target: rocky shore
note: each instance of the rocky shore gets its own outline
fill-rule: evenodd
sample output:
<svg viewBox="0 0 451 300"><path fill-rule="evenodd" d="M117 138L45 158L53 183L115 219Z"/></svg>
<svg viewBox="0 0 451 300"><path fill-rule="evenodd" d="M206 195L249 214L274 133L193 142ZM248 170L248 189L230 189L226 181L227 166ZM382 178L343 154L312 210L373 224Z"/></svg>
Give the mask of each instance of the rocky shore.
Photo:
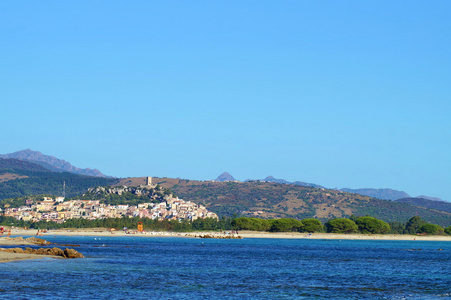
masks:
<svg viewBox="0 0 451 300"><path fill-rule="evenodd" d="M34 249L27 247L25 249L16 247L18 248L0 248L1 253L2 252L12 253L27 254L33 254L42 255L59 256L65 258L84 258L83 254L82 254L75 250L74 249L66 248L64 250L57 247L49 248L42 248Z"/></svg>
<svg viewBox="0 0 451 300"><path fill-rule="evenodd" d="M216 234L212 233L208 234L208 233L206 234L190 234L186 235L187 237L200 238L205 238L222 239L242 239L242 237L236 234Z"/></svg>
<svg viewBox="0 0 451 300"><path fill-rule="evenodd" d="M67 248L63 249L57 247L49 248L42 248L34 249L29 247L23 248L15 247L17 248L0 248L0 262L8 262L17 260L32 259L42 258L42 256L45 256L57 258L81 258L85 256L74 249ZM32 237L25 239L21 237L10 238L6 237L4 238L0 238L0 245L41 245L43 246L51 244L51 243L45 240L37 238Z"/></svg>

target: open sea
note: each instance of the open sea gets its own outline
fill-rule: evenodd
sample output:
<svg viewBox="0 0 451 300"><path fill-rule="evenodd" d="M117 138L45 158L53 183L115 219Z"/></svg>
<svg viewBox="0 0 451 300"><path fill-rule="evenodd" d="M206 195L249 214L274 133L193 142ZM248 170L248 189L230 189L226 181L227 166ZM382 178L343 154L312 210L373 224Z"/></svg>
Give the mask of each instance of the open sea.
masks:
<svg viewBox="0 0 451 300"><path fill-rule="evenodd" d="M451 299L451 242L396 241L259 239L227 240L166 237L69 237L48 235L45 239L58 244L80 244L75 249L85 255L85 259L53 259L49 258L0 264L0 299L226 299Z"/></svg>

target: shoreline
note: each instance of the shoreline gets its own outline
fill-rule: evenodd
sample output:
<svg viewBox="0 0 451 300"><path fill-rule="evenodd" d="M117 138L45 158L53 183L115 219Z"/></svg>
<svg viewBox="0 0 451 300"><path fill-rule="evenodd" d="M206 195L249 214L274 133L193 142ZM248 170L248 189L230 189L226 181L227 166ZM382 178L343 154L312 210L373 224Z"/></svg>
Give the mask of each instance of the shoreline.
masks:
<svg viewBox="0 0 451 300"><path fill-rule="evenodd" d="M311 233L313 234L294 232L282 232L278 233L270 232L248 231L239 231L238 235L243 238L260 238L283 239L314 239L337 240L394 240L407 241L411 240L422 241L451 241L451 235L415 235L383 234L347 234L325 233ZM51 230L41 235L43 236L36 236L36 231L32 230L14 229L11 234L13 236L34 236L45 239L46 236L83 236L104 237L108 236L115 237L135 236L144 237L174 237L195 238L200 235L213 235L217 237L223 237L232 236L232 234L221 233L213 231L197 232L172 232L152 231L134 234L130 233L128 234L122 231L115 231L112 233L107 229L98 228L96 229L65 229Z"/></svg>
<svg viewBox="0 0 451 300"><path fill-rule="evenodd" d="M17 246L36 245L35 243L31 243L22 238L26 236L37 237L44 240L46 236L65 236L69 237L74 236L111 237L145 237L149 238L156 237L167 237L196 238L207 235L214 236L217 238L229 238L234 235L227 233L223 233L211 231L199 232L147 232L132 234L128 234L122 231L116 231L112 234L108 229L102 229L67 229L51 230L39 236L36 236L36 231L32 230L16 229L11 232L12 237L0 236L0 246ZM239 231L238 235L244 239L255 239L259 238L268 239L299 239L332 240L382 240L391 241L444 241L451 242L451 236L402 235L394 234L346 234L324 233L314 233L282 232L278 233L268 232L244 231ZM34 259L60 258L56 256L45 256L37 254L11 253L0 251L0 263Z"/></svg>
<svg viewBox="0 0 451 300"><path fill-rule="evenodd" d="M451 242L451 236L429 235L431 236L419 235L415 235L385 234L357 234L359 233L351 234L325 233L314 233L310 234L306 233L283 233L261 232L251 232L247 231L239 234L246 238L271 238L278 239L276 238L291 239L307 239L340 240L376 240L399 241L447 241Z"/></svg>

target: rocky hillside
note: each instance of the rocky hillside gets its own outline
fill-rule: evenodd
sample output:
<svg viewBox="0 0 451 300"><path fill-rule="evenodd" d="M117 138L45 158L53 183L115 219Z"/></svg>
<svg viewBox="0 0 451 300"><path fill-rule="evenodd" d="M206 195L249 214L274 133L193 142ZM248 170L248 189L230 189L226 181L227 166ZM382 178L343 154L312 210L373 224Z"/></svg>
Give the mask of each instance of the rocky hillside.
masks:
<svg viewBox="0 0 451 300"><path fill-rule="evenodd" d="M137 186L129 186L117 185L115 186L101 186L87 189L89 190L82 195L79 195L73 198L84 200L99 200L103 203L113 205L126 204L133 205L137 205L141 203L149 203L147 202L159 203L163 202L167 197L171 197L172 195L170 190L160 186L159 187Z"/></svg>
<svg viewBox="0 0 451 300"><path fill-rule="evenodd" d="M225 182L197 181L167 178L153 178L153 182L163 187L168 188L181 198L203 205L220 216L226 215L231 216L235 214L239 215L260 217L265 218L292 217L300 219L314 217L324 221L336 217L348 217L353 214L359 216L370 215L389 222L396 221L405 222L414 215L419 215L422 219L446 226L451 226L451 213L429 209L404 203L378 199L358 194L348 193L337 190L322 189L297 185L255 181L249 182ZM126 182L137 184L144 184L145 178L139 178L131 179L123 179L119 184L127 184Z"/></svg>
<svg viewBox="0 0 451 300"><path fill-rule="evenodd" d="M65 161L52 156L45 155L40 152L27 149L26 150L18 151L13 153L7 154L0 154L0 158L10 158L19 160L23 161L27 161L41 166L49 170L56 172L67 172L81 175L101 177L107 177L98 170L94 169L87 168L83 169L72 166L71 164Z"/></svg>

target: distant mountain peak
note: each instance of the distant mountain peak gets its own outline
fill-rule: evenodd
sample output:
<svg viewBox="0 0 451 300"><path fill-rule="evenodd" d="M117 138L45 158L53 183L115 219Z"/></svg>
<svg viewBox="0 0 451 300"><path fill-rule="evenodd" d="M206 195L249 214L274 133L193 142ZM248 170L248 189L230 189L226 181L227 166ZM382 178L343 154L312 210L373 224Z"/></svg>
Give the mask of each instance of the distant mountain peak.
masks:
<svg viewBox="0 0 451 300"><path fill-rule="evenodd" d="M274 177L271 175L267 176L265 179L261 180L263 181L278 183L289 183L286 180L282 179L278 179Z"/></svg>
<svg viewBox="0 0 451 300"><path fill-rule="evenodd" d="M83 169L72 166L71 164L61 159L55 157L42 154L41 152L32 150L27 148L27 149L8 154L0 155L0 157L5 158L11 158L24 161L28 161L40 165L49 170L59 172L67 172L81 175L101 177L107 177L98 170L89 168Z"/></svg>
<svg viewBox="0 0 451 300"><path fill-rule="evenodd" d="M224 172L216 178L215 181L225 182L226 181L236 181L234 177L227 172Z"/></svg>
<svg viewBox="0 0 451 300"><path fill-rule="evenodd" d="M27 154L41 154L42 156L42 153L38 151L30 150L32 149L27 148L27 149L20 151L18 151L15 153L20 152Z"/></svg>

